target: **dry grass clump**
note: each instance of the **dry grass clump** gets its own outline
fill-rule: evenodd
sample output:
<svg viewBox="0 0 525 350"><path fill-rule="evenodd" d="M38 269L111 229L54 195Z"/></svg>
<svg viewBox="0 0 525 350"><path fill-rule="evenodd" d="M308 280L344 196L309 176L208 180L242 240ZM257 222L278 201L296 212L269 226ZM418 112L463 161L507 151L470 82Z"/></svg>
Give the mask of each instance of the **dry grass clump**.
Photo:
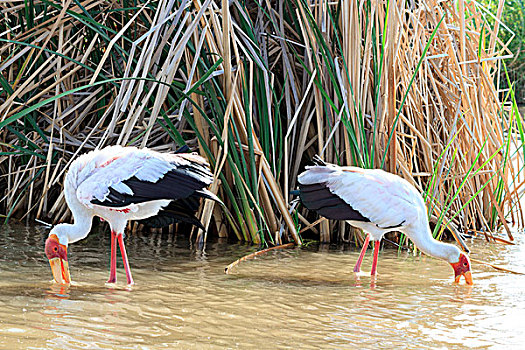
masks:
<svg viewBox="0 0 525 350"><path fill-rule="evenodd" d="M286 241L302 242L298 227L310 225L321 241L351 240L347 224L324 221L311 226L312 217L288 196L296 184L296 177L314 154L320 154L326 161L368 167L380 167L403 176L424 193L439 236L443 221L462 229L482 229L488 237L503 224L524 224L518 199L523 184L521 150L522 122L511 91L498 91L494 79L510 53L497 34L507 28L500 22L501 12L495 13L495 26L489 26L488 13L474 1L366 1L310 2L291 0L254 2L197 0L120 2L67 0L62 3L47 1L8 1L0 4L3 21L0 25L0 113L2 210L7 217L34 217L67 220L68 212L59 190L65 169L76 155L104 145L118 144L172 150L186 143L209 159L217 180L211 187L226 203L233 217L224 216L212 203L205 203L201 217L207 225L213 216L218 235L236 234L239 239L276 245Z"/></svg>

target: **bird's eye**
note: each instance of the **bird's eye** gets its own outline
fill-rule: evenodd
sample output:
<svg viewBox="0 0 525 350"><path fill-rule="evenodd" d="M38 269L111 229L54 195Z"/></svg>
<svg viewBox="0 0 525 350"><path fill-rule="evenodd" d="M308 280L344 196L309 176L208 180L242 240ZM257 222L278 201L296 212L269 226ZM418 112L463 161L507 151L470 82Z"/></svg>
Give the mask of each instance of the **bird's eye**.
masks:
<svg viewBox="0 0 525 350"><path fill-rule="evenodd" d="M56 253L58 251L58 247L55 246L53 249Z"/></svg>
<svg viewBox="0 0 525 350"><path fill-rule="evenodd" d="M469 263L465 262L462 264L466 267L469 265L467 264Z"/></svg>

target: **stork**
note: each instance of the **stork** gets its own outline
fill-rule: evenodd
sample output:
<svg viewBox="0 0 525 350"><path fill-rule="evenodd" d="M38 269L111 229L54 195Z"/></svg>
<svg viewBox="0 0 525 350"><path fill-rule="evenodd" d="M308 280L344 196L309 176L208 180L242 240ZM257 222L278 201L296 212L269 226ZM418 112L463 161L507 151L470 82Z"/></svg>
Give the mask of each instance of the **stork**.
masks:
<svg viewBox="0 0 525 350"><path fill-rule="evenodd" d="M467 255L454 245L438 241L433 238L429 225L425 203L419 192L406 180L398 176L379 169L365 169L349 166L343 167L325 163L318 157L314 157L315 166L306 166L306 170L298 176L300 198L305 207L329 219L344 220L353 226L362 229L367 235L358 259L354 268L354 272L359 273L370 240L374 241L374 251L371 275L376 275L380 242L385 233L392 231L398 231L404 233L423 252L429 255L446 261L453 267L456 283L464 276L467 284L473 284L469 259Z"/></svg>
<svg viewBox="0 0 525 350"><path fill-rule="evenodd" d="M72 162L65 177L64 194L67 204L73 215L74 224L61 223L53 227L45 244L45 252L50 264L54 279L57 283L66 284L71 282L67 253L68 245L84 238L89 234L92 224L92 217L97 216L109 223L111 230L111 252L110 273L108 283L116 283L116 241L120 248L128 285L134 284L124 242L124 230L129 220L149 220L150 226L159 227L178 222L187 222L202 228L200 221L193 215L198 207L200 198L211 199L222 203L215 195L205 188L214 180L206 161L197 154L183 153L161 153L146 148L140 149L133 147L110 146L82 155Z"/></svg>

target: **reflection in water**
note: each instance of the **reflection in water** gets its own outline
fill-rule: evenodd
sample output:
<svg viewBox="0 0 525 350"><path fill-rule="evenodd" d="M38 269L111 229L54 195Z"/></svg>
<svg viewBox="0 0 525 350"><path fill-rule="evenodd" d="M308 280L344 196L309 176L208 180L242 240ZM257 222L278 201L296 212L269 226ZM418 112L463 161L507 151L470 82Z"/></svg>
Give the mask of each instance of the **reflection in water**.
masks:
<svg viewBox="0 0 525 350"><path fill-rule="evenodd" d="M69 285L62 285L54 283L51 283L50 286L49 290L46 291L46 299L68 299L69 297L69 293L71 286Z"/></svg>
<svg viewBox="0 0 525 350"><path fill-rule="evenodd" d="M69 287L51 283L52 276L42 249L47 231L39 228L1 227L0 232L0 348L104 348L260 348L264 349L287 348L315 349L320 348L433 348L462 349L466 347L519 347L525 340L520 324L525 304L525 277L501 273L483 266L473 265L475 286L452 284L453 273L448 264L425 256L417 257L392 250L382 251L377 279L365 274L357 276L351 270L359 252L329 247L276 251L238 265L229 276L223 273L225 266L235 259L257 249L252 246L222 242L207 243L204 251L199 251L184 238L165 235L131 236L127 245L137 285L131 290L126 286L123 272L119 265L119 283L106 285L109 261L109 232L89 235L87 239L70 246L70 267L74 283ZM512 263L514 269L525 271L524 246L494 246L473 242L474 257L501 265ZM371 256L367 255L363 266L370 266Z"/></svg>

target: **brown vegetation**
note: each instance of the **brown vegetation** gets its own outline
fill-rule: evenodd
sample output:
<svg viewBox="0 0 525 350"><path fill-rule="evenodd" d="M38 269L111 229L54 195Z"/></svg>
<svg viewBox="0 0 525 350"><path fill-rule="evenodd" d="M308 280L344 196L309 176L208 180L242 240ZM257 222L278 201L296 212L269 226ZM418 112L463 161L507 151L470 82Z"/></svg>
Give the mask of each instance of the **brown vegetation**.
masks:
<svg viewBox="0 0 525 350"><path fill-rule="evenodd" d="M439 235L442 222L451 222L461 230L484 228L487 234L509 224L524 224L518 198L523 182L521 152L522 122L510 91L497 91L494 81L509 50L497 37L503 29L497 13L493 27L485 18L490 15L471 1L426 1L422 2L368 1L310 2L287 0L277 2L203 1L110 2L97 0L67 1L61 3L8 1L0 4L4 24L0 24L0 82L0 131L1 207L6 216L50 218L53 222L67 220L69 214L60 191L62 178L69 164L78 154L114 143L172 151L185 142L209 159L218 180L211 187L226 203L234 216L229 222L211 202L204 206L202 216L207 224L214 214L218 235L236 234L239 239L276 244L288 241L300 242L299 228L317 219L292 202L288 192L296 186L296 177L315 153L334 163L383 168L404 177L424 193ZM312 228L321 241L350 240L347 224L324 221Z"/></svg>

